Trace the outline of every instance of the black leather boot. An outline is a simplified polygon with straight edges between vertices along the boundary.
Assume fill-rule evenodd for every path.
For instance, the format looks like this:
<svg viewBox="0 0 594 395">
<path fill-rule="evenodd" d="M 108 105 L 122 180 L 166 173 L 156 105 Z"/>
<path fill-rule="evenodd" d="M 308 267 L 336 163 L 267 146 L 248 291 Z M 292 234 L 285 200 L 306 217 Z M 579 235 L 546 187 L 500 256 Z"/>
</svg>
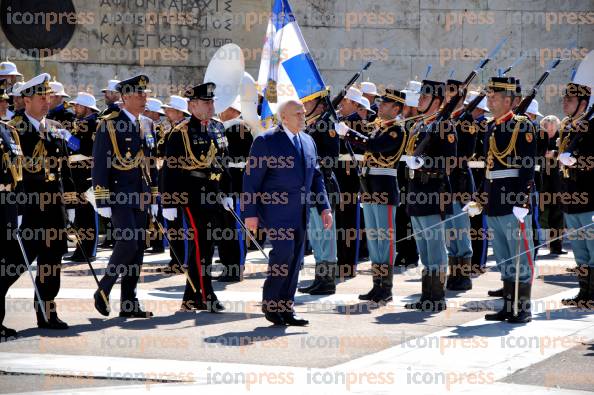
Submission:
<svg viewBox="0 0 594 395">
<path fill-rule="evenodd" d="M 384 265 L 380 265 L 382 272 L 380 272 L 380 286 L 377 292 L 373 296 L 371 300 L 376 303 L 384 304 L 389 302 L 393 300 L 392 290 L 393 286 L 393 266 L 389 264 Z"/>
<path fill-rule="evenodd" d="M 59 319 L 57 314 L 55 301 L 44 301 L 44 305 L 46 316 L 49 320 L 46 322 L 40 309 L 39 305 L 37 301 L 34 302 L 36 311 L 37 321 L 38 328 L 44 329 L 63 330 L 70 328 L 66 323 Z"/>
<path fill-rule="evenodd" d="M 517 304 L 517 314 L 514 314 L 512 309 L 512 315 L 506 320 L 510 323 L 527 323 L 532 320 L 531 313 L 531 283 L 520 283 L 518 289 L 518 297 L 515 301 L 515 293 L 513 294 L 512 299 L 512 308 L 515 302 Z"/>
<path fill-rule="evenodd" d="M 460 271 L 459 258 L 452 256 L 448 256 L 448 273 L 446 283 L 446 288 L 449 290 L 457 290 L 460 279 Z"/>
<path fill-rule="evenodd" d="M 503 302 L 503 306 L 501 310 L 495 313 L 485 314 L 485 320 L 490 321 L 504 321 L 512 316 L 512 306 L 514 291 L 514 282 L 508 281 L 504 281 L 502 291 Z"/>
<path fill-rule="evenodd" d="M 320 270 L 321 277 L 321 281 L 313 288 L 309 292 L 309 294 L 314 295 L 330 295 L 335 294 L 336 290 L 335 278 L 336 274 L 337 267 L 336 263 L 324 262 L 320 264 L 322 267 Z"/>
<path fill-rule="evenodd" d="M 448 282 L 447 288 L 448 290 L 459 291 L 464 291 L 472 289 L 472 284 L 471 275 L 472 271 L 471 262 L 471 258 L 457 258 L 457 267 L 456 280 L 451 286 Z"/>
<path fill-rule="evenodd" d="M 488 292 L 488 296 L 493 297 L 503 297 L 504 290 L 503 287 L 496 290 L 489 290 Z"/>
<path fill-rule="evenodd" d="M 404 304 L 406 309 L 411 309 L 422 310 L 423 304 L 431 299 L 431 278 L 428 270 L 423 268 L 422 275 L 422 292 L 420 300 L 416 302 Z"/>
<path fill-rule="evenodd" d="M 120 306 L 120 310 L 119 317 L 126 318 L 149 318 L 153 316 L 153 313 L 149 311 L 144 311 L 141 306 L 138 300 L 134 299 L 135 300 L 129 300 L 121 301 Z"/>
<path fill-rule="evenodd" d="M 359 295 L 359 300 L 368 301 L 373 299 L 375 295 L 379 290 L 381 286 L 381 265 L 375 264 L 372 263 L 371 267 L 373 279 L 373 287 L 369 292 L 365 294 Z"/>
<path fill-rule="evenodd" d="M 439 270 L 434 270 L 430 272 L 431 288 L 431 292 L 430 303 L 423 303 L 423 311 L 439 312 L 447 309 L 445 297 L 445 292 L 446 272 Z"/>
<path fill-rule="evenodd" d="M 583 265 L 577 268 L 577 273 L 579 285 L 579 292 L 575 297 L 567 299 L 562 299 L 562 304 L 565 305 L 584 308 L 594 308 L 594 303 L 593 299 L 594 289 L 592 289 L 592 281 L 594 270 L 590 270 L 588 266 Z M 587 307 L 588 303 L 589 303 L 591 307 Z"/>
</svg>

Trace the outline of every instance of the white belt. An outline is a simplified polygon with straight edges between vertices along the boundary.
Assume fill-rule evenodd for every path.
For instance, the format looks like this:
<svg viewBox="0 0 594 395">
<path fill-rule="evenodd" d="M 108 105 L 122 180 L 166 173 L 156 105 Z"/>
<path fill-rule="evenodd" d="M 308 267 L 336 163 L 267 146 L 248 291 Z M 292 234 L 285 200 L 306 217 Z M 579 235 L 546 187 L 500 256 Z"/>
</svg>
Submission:
<svg viewBox="0 0 594 395">
<path fill-rule="evenodd" d="M 392 168 L 384 168 L 370 167 L 367 174 L 372 175 L 384 175 L 397 177 L 397 170 Z"/>
<path fill-rule="evenodd" d="M 401 155 L 400 160 L 402 162 L 407 162 L 405 161 L 409 158 L 412 158 L 412 156 L 406 155 Z"/>
<path fill-rule="evenodd" d="M 541 169 L 541 165 L 536 164 L 534 168 L 535 171 L 540 171 Z"/>
<path fill-rule="evenodd" d="M 504 169 L 506 170 L 486 171 L 485 176 L 486 178 L 490 180 L 507 178 L 511 178 L 518 177 L 519 175 L 519 169 Z"/>
<path fill-rule="evenodd" d="M 478 169 L 485 168 L 485 162 L 480 160 L 473 160 L 467 162 L 469 168 L 474 168 Z"/>
<path fill-rule="evenodd" d="M 73 154 L 75 155 L 70 155 L 68 159 L 70 163 L 83 161 L 90 160 L 93 158 L 80 154 Z"/>
<path fill-rule="evenodd" d="M 349 154 L 340 154 L 338 158 L 340 162 L 341 161 L 351 161 L 352 159 L 351 155 Z M 354 154 L 355 159 L 358 161 L 363 161 L 364 159 L 364 155 L 360 154 Z"/>
<path fill-rule="evenodd" d="M 229 162 L 227 165 L 227 167 L 232 168 L 245 168 L 246 166 L 246 162 Z"/>
<path fill-rule="evenodd" d="M 12 188 L 12 185 L 10 184 L 0 184 L 0 192 L 7 191 L 5 192 L 10 192 Z"/>
</svg>

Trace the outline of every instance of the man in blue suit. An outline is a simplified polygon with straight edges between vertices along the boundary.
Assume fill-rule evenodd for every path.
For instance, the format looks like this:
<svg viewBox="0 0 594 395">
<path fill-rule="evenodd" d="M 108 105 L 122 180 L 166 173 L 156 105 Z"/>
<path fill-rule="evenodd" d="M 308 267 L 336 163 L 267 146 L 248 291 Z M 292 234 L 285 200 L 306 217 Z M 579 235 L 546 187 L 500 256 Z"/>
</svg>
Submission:
<svg viewBox="0 0 594 395">
<path fill-rule="evenodd" d="M 300 266 L 303 259 L 305 238 L 310 206 L 315 206 L 321 214 L 324 228 L 329 230 L 333 220 L 322 174 L 317 163 L 317 151 L 313 139 L 305 133 L 305 110 L 301 101 L 291 100 L 281 104 L 278 109 L 281 125 L 259 135 L 253 142 L 244 177 L 242 202 L 246 225 L 251 232 L 256 232 L 259 227 L 265 230 L 273 248 L 270 254 L 268 274 L 264 284 L 262 308 L 266 319 L 277 325 L 285 325 L 305 326 L 309 322 L 296 316 L 293 307 Z"/>
</svg>

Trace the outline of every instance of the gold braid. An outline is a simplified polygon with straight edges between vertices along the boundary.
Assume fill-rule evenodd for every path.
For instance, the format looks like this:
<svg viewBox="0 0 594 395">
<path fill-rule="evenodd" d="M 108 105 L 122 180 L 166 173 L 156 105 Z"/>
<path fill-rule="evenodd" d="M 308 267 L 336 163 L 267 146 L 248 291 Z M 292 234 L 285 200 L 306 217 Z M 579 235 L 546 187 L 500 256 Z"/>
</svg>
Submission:
<svg viewBox="0 0 594 395">
<path fill-rule="evenodd" d="M 499 151 L 497 147 L 494 133 L 490 136 L 489 141 L 489 148 L 487 162 L 489 168 L 493 168 L 493 158 L 495 158 L 504 166 L 508 168 L 512 166 L 507 164 L 504 160 L 507 157 L 513 152 L 515 152 L 517 138 L 519 134 L 519 129 L 521 122 L 517 121 L 514 128 L 510 141 L 507 147 L 503 151 Z"/>
<path fill-rule="evenodd" d="M 570 132 L 572 128 L 576 126 L 576 124 L 582 120 L 586 114 L 585 112 L 580 114 L 577 118 L 573 119 L 569 117 L 564 118 L 561 123 L 559 137 L 559 154 L 565 152 L 571 141 L 571 134 Z M 566 129 L 568 131 L 566 136 L 563 135 Z"/>
<path fill-rule="evenodd" d="M 415 122 L 411 130 L 408 141 L 406 145 L 406 154 L 410 156 L 414 155 L 415 146 L 419 135 L 418 131 L 415 133 L 413 133 L 417 127 L 418 123 L 423 121 L 422 120 L 418 120 L 420 121 Z"/>
<path fill-rule="evenodd" d="M 110 120 L 106 120 L 107 127 L 109 134 L 110 139 L 113 147 L 116 160 L 112 164 L 115 169 L 122 171 L 128 171 L 133 169 L 139 167 L 144 160 L 144 153 L 142 149 L 138 151 L 135 157 L 130 159 L 122 157 L 119 147 L 117 143 L 116 132 L 112 122 Z"/>
<path fill-rule="evenodd" d="M 407 145 L 407 134 L 402 126 L 401 130 L 404 134 L 402 142 L 400 146 L 395 154 L 390 156 L 384 156 L 383 153 L 379 153 L 379 157 L 372 156 L 372 153 L 366 152 L 365 155 L 365 162 L 367 165 L 374 164 L 387 168 L 392 166 L 399 161 Z M 380 133 L 385 133 L 392 126 L 389 124 L 385 128 L 384 126 Z M 380 127 L 382 127 L 381 122 L 380 123 Z"/>
<path fill-rule="evenodd" d="M 187 129 L 186 125 L 190 121 L 188 120 L 177 125 L 171 132 L 179 131 L 181 133 L 182 141 L 184 145 L 185 156 L 185 160 L 180 167 L 185 170 L 189 171 L 199 169 L 205 169 L 210 167 L 215 157 L 217 150 L 212 140 L 206 157 L 201 154 L 200 159 L 196 158 L 192 151 Z"/>
</svg>

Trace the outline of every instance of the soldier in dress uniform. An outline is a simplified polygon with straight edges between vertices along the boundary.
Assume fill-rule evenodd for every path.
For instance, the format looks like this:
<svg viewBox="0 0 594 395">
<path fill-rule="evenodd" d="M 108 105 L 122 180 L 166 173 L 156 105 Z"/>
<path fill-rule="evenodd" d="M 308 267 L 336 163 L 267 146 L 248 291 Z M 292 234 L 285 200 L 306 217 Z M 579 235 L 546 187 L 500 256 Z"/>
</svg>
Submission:
<svg viewBox="0 0 594 395">
<path fill-rule="evenodd" d="M 325 97 L 329 94 L 329 90 L 323 90 L 303 99 L 306 115 L 306 127 L 305 132 L 313 138 L 317 149 L 318 165 L 323 176 L 328 198 L 333 216 L 340 201 L 340 188 L 334 170 L 338 163 L 340 144 L 339 137 L 334 130 L 334 126 L 328 118 L 319 119 L 326 114 L 327 106 Z M 309 286 L 297 288 L 299 292 L 315 295 L 327 295 L 334 294 L 336 290 L 335 278 L 337 273 L 337 237 L 335 224 L 329 229 L 324 228 L 321 215 L 314 207 L 310 207 L 309 220 L 307 227 L 308 240 L 312 246 L 315 262 L 315 275 L 314 280 Z"/>
<path fill-rule="evenodd" d="M 396 210 L 399 198 L 397 175 L 397 167 L 406 144 L 406 134 L 396 119 L 402 110 L 406 101 L 406 94 L 392 89 L 386 89 L 384 94 L 379 98 L 378 116 L 374 122 L 370 124 L 370 135 L 364 135 L 348 128 L 344 123 L 338 125 L 337 133 L 365 150 L 363 171 L 361 175 L 362 195 L 362 200 L 370 259 L 372 264 L 373 286 L 369 292 L 358 297 L 362 300 L 370 300 L 377 303 L 386 303 L 392 300 L 393 270 L 393 264 L 395 257 L 395 232 Z"/>
<path fill-rule="evenodd" d="M 405 308 L 429 311 L 440 311 L 446 309 L 445 292 L 445 284 L 447 268 L 447 255 L 445 239 L 445 226 L 442 222 L 446 216 L 452 214 L 451 190 L 448 165 L 456 155 L 456 134 L 449 120 L 444 120 L 439 123 L 435 122 L 438 111 L 445 99 L 445 84 L 437 81 L 423 80 L 421 89 L 418 110 L 428 116 L 418 121 L 414 128 L 406 148 L 409 185 L 409 193 L 407 197 L 408 211 L 411 217 L 414 233 L 425 230 L 420 236 L 415 237 L 421 261 L 425 267 L 422 273 L 422 293 L 420 301 L 406 305 Z"/>
<path fill-rule="evenodd" d="M 590 235 L 592 229 L 585 229 L 575 235 L 576 229 L 591 225 L 594 219 L 594 185 L 593 181 L 594 169 L 589 164 L 594 154 L 594 121 L 592 117 L 592 110 L 587 108 L 591 95 L 591 87 L 571 82 L 567 85 L 563 98 L 563 110 L 566 117 L 562 120 L 559 138 L 559 156 L 561 179 L 561 191 L 572 196 L 582 196 L 578 201 L 574 199 L 565 203 L 562 207 L 568 232 L 572 232 L 571 242 L 577 266 L 576 274 L 578 275 L 579 291 L 575 297 L 562 300 L 563 304 L 580 308 L 594 309 L 594 240 Z"/>
<path fill-rule="evenodd" d="M 184 272 L 182 266 L 186 264 L 188 253 L 188 240 L 183 237 L 188 227 L 185 223 L 185 216 L 183 208 L 178 207 L 175 219 L 167 221 L 168 231 L 172 233 L 175 237 L 170 237 L 169 241 L 170 245 L 170 255 L 171 259 L 166 266 L 158 269 L 159 272 L 170 274 L 180 274 Z M 169 127 L 163 130 L 163 134 L 159 139 L 157 145 L 157 151 L 159 174 L 159 179 L 162 179 L 164 170 L 163 165 L 166 156 L 166 152 L 167 141 L 172 134 L 171 131 L 179 124 L 184 121 L 191 115 L 188 111 L 188 101 L 186 98 L 176 95 L 169 96 L 168 102 L 162 106 L 167 118 Z M 160 182 L 160 188 L 164 185 Z"/>
<path fill-rule="evenodd" d="M 234 210 L 239 217 L 241 215 L 239 198 L 242 191 L 243 177 L 253 138 L 250 127 L 241 119 L 241 105 L 239 95 L 232 104 L 220 114 L 220 120 L 222 121 L 228 146 L 228 156 L 229 160 L 226 166 L 228 170 L 222 176 L 230 178 L 231 192 L 235 200 Z M 243 280 L 243 272 L 247 251 L 247 247 L 241 227 L 236 221 L 232 214 L 219 207 L 219 229 L 223 236 L 218 244 L 219 257 L 224 267 L 223 273 L 216 280 L 223 282 L 237 282 Z"/>
<path fill-rule="evenodd" d="M 106 107 L 99 115 L 101 117 L 105 117 L 109 115 L 113 112 L 120 112 L 120 107 L 117 103 L 120 99 L 120 94 L 116 88 L 120 81 L 121 80 L 113 79 L 108 81 L 107 87 L 103 88 L 101 91 L 104 95 L 104 100 Z"/>
<path fill-rule="evenodd" d="M 4 79 L 0 79 L 0 121 L 10 121 L 14 114 L 9 108 L 9 101 L 10 97 L 8 95 L 7 91 L 9 88 L 8 84 L 8 80 Z"/>
<path fill-rule="evenodd" d="M 407 169 L 404 164 L 397 167 L 399 191 L 400 197 L 396 215 L 396 251 L 395 266 L 414 267 L 418 266 L 418 261 L 419 257 L 415 240 L 411 235 L 413 235 L 411 219 L 407 212 L 406 201 L 406 197 L 408 190 Z M 409 81 L 407 87 L 402 91 L 406 96 L 404 108 L 398 118 L 405 120 L 402 126 L 408 138 L 410 138 L 410 133 L 419 117 L 418 110 L 419 93 L 421 86 L 421 82 L 417 81 Z"/>
<path fill-rule="evenodd" d="M 468 167 L 468 160 L 474 155 L 476 140 L 476 127 L 471 115 L 464 113 L 464 100 L 467 92 L 464 92 L 457 107 L 451 115 L 451 121 L 456 133 L 456 161 L 450 175 L 450 179 L 453 195 L 453 216 L 461 214 L 464 206 L 471 201 L 473 195 L 476 190 L 472 173 Z M 472 288 L 471 271 L 472 248 L 470 230 L 470 219 L 468 215 L 463 215 L 446 222 L 446 236 L 449 272 L 446 282 L 446 289 L 458 291 L 468 290 Z M 446 104 L 454 98 L 463 84 L 461 81 L 450 79 L 446 83 Z"/>
<path fill-rule="evenodd" d="M 487 99 L 485 96 L 471 113 L 474 125 L 476 129 L 476 137 L 475 150 L 473 155 L 468 162 L 468 166 L 471 170 L 475 186 L 478 189 L 483 183 L 485 170 L 484 145 L 485 136 L 487 125 L 487 119 L 485 115 L 489 110 L 487 106 Z M 483 214 L 470 217 L 471 231 L 474 237 L 471 237 L 472 249 L 473 253 L 471 263 L 473 273 L 477 274 L 484 270 L 486 264 L 488 245 L 486 217 L 487 216 Z M 480 94 L 475 91 L 469 91 L 467 98 L 466 104 L 468 104 Z"/>
<path fill-rule="evenodd" d="M 63 128 L 72 131 L 75 116 L 73 112 L 68 108 L 65 99 L 71 97 L 65 92 L 63 84 L 54 79 L 54 81 L 50 82 L 50 86 L 53 92 L 50 98 L 50 110 L 47 116 L 50 119 L 60 122 Z"/>
<path fill-rule="evenodd" d="M 222 122 L 212 119 L 214 113 L 215 83 L 206 83 L 188 89 L 184 94 L 189 100 L 188 108 L 192 116 L 172 129 L 170 136 L 167 140 L 162 185 L 163 194 L 171 198 L 163 202 L 163 216 L 169 220 L 175 220 L 180 207 L 184 209 L 191 229 L 190 248 L 190 261 L 188 265 L 188 274 L 192 284 L 187 280 L 181 309 L 186 311 L 199 310 L 207 310 L 211 312 L 219 312 L 225 309 L 217 298 L 212 286 L 211 273 L 215 241 L 216 213 L 220 203 L 227 210 L 233 210 L 233 198 L 223 195 L 231 192 L 227 177 L 222 177 L 224 170 L 221 166 L 229 160 L 225 157 L 226 147 Z"/>
<path fill-rule="evenodd" d="M 529 260 L 533 256 L 532 223 L 529 216 L 531 205 L 530 197 L 534 190 L 534 160 L 536 152 L 536 143 L 534 126 L 527 117 L 514 114 L 512 110 L 518 94 L 519 87 L 514 77 L 492 77 L 488 86 L 487 103 L 494 118 L 489 122 L 485 139 L 484 154 L 486 158 L 486 171 L 482 191 L 486 200 L 483 204 L 486 210 L 488 227 L 493 236 L 493 249 L 503 284 L 504 305 L 500 311 L 484 316 L 487 321 L 507 321 L 511 323 L 525 323 L 531 321 L 531 308 L 530 301 L 532 276 Z M 525 223 L 526 234 L 522 235 L 520 231 L 520 221 Z M 519 280 L 517 301 L 515 294 L 516 273 Z M 471 209 L 468 214 L 475 215 L 479 213 L 481 209 Z M 515 271 L 519 260 L 519 273 Z M 525 242 L 529 247 L 526 254 Z M 517 306 L 517 315 L 513 312 Z"/>
<path fill-rule="evenodd" d="M 23 208 L 22 229 L 24 246 L 29 262 L 37 261 L 37 271 L 36 282 L 48 319 L 46 323 L 37 301 L 35 303 L 38 327 L 50 329 L 67 329 L 68 325 L 58 318 L 55 299 L 59 291 L 61 263 L 62 256 L 67 250 L 66 219 L 63 197 L 62 176 L 62 164 L 67 155 L 66 140 L 70 140 L 69 134 L 58 122 L 47 119 L 52 91 L 49 84 L 50 75 L 45 73 L 33 78 L 20 87 L 18 92 L 24 97 L 25 111 L 23 117 L 14 117 L 10 124 L 17 129 L 24 157 L 23 168 L 23 186 L 28 200 Z"/>
<path fill-rule="evenodd" d="M 17 193 L 22 193 L 21 187 L 22 179 L 22 165 L 23 155 L 21 150 L 19 136 L 15 128 L 4 122 L 0 122 L 0 154 L 2 158 L 0 165 L 0 268 L 1 272 L 0 279 L 0 342 L 17 337 L 17 332 L 13 329 L 3 326 L 5 315 L 5 297 L 9 289 L 26 269 L 18 241 L 13 235 L 18 231 L 20 213 L 16 202 Z"/>
<path fill-rule="evenodd" d="M 21 82 L 16 82 L 10 89 L 9 95 L 12 100 L 12 110 L 14 114 L 11 119 L 18 116 L 22 117 L 24 114 L 25 108 L 24 104 L 24 100 L 20 93 L 16 93 L 20 90 L 20 87 L 25 83 Z"/>
<path fill-rule="evenodd" d="M 372 82 L 367 81 L 360 84 L 360 89 L 363 96 L 369 101 L 372 112 L 369 113 L 367 119 L 368 122 L 373 122 L 377 117 L 378 107 L 378 103 L 376 103 L 376 100 L 379 96 L 376 84 Z"/>
<path fill-rule="evenodd" d="M 69 103 L 74 107 L 75 118 L 71 134 L 79 140 L 79 149 L 68 149 L 68 171 L 64 176 L 65 200 L 69 221 L 74 226 L 80 237 L 73 254 L 65 259 L 74 262 L 86 262 L 85 256 L 91 261 L 96 260 L 96 255 L 98 235 L 98 217 L 93 207 L 83 195 L 92 185 L 91 177 L 93 145 L 95 138 L 99 110 L 96 105 L 95 96 L 85 92 L 79 92 L 76 98 Z"/>
<path fill-rule="evenodd" d="M 122 276 L 121 284 L 120 317 L 129 318 L 150 318 L 153 312 L 143 310 L 136 296 L 136 288 L 140 274 L 146 237 L 147 211 L 154 217 L 158 211 L 157 198 L 158 192 L 156 167 L 150 165 L 150 158 L 154 153 L 154 137 L 151 130 L 146 128 L 140 117 L 145 108 L 149 79 L 146 75 L 140 75 L 121 81 L 116 87 L 122 96 L 123 106 L 121 111 L 114 112 L 99 121 L 93 151 L 94 165 L 92 171 L 93 186 L 99 215 L 111 218 L 115 243 L 105 274 L 99 283 L 99 289 L 94 293 L 95 307 L 102 315 L 108 316 L 111 308 L 105 302 L 103 296 L 109 297 L 112 288 L 120 275 Z"/>
<path fill-rule="evenodd" d="M 356 273 L 356 266 L 358 262 L 360 248 L 362 243 L 361 236 L 360 203 L 357 197 L 360 187 L 360 183 L 354 161 L 347 149 L 344 141 L 340 141 L 340 149 L 335 174 L 340 188 L 341 200 L 336 215 L 338 274 L 342 277 L 354 277 Z M 361 118 L 357 111 L 364 98 L 358 89 L 350 87 L 338 110 L 339 114 L 350 128 L 362 133 L 368 120 Z M 357 162 L 361 162 L 363 158 L 363 150 L 359 147 L 352 147 Z"/>
<path fill-rule="evenodd" d="M 151 121 L 145 121 L 152 131 L 155 138 L 155 149 L 156 157 L 159 158 L 159 147 L 158 143 L 165 132 L 165 127 L 162 118 L 165 114 L 162 109 L 163 104 L 159 99 L 153 98 L 148 98 L 143 116 L 145 120 L 147 118 Z M 150 253 L 162 253 L 165 251 L 164 242 L 164 236 L 161 232 L 159 227 L 156 222 L 163 223 L 163 218 L 160 209 L 158 214 L 154 219 L 149 218 L 148 231 L 149 241 L 148 245 L 152 246 L 151 247 Z"/>
</svg>

